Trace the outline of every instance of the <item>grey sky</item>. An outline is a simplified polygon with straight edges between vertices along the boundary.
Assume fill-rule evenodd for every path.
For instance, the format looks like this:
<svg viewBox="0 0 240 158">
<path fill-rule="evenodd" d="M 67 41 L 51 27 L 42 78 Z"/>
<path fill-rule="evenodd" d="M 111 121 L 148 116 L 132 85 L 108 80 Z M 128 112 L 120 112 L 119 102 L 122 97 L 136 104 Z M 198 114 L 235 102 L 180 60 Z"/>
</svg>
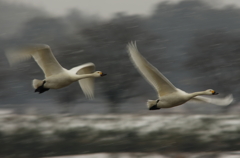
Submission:
<svg viewBox="0 0 240 158">
<path fill-rule="evenodd" d="M 66 14 L 69 9 L 76 8 L 86 13 L 91 14 L 96 14 L 101 16 L 102 17 L 109 17 L 114 13 L 123 11 L 128 13 L 131 14 L 139 13 L 144 14 L 150 13 L 154 5 L 163 0 L 4 0 L 10 3 L 22 3 L 34 6 L 36 7 L 40 7 L 49 12 L 55 15 L 62 15 Z M 180 0 L 172 0 L 172 2 L 175 2 Z"/>
<path fill-rule="evenodd" d="M 58 16 L 59 16 L 63 15 L 67 13 L 69 9 L 76 8 L 86 13 L 91 14 L 96 14 L 102 17 L 107 18 L 111 17 L 114 13 L 119 12 L 125 12 L 129 14 L 141 14 L 146 15 L 150 14 L 152 10 L 154 7 L 154 5 L 160 2 L 166 1 L 170 3 L 176 3 L 182 0 L 3 0 L 9 3 L 20 4 L 25 4 L 40 8 L 42 8 L 53 15 Z M 239 7 L 240 7 L 240 1 L 238 0 L 203 0 L 210 4 L 214 7 L 222 7 L 226 5 L 233 5 Z"/>
</svg>

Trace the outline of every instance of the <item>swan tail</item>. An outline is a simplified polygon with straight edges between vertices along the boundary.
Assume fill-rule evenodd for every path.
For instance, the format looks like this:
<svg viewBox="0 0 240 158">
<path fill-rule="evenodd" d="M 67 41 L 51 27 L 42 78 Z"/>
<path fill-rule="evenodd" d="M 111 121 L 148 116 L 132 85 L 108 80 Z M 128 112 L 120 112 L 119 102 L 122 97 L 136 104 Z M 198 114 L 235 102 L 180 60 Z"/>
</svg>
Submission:
<svg viewBox="0 0 240 158">
<path fill-rule="evenodd" d="M 147 108 L 149 109 L 154 105 L 156 105 L 156 100 L 148 100 L 147 103 Z"/>
<path fill-rule="evenodd" d="M 36 89 L 43 84 L 43 81 L 41 80 L 35 79 L 32 81 L 32 85 L 34 89 Z"/>
</svg>

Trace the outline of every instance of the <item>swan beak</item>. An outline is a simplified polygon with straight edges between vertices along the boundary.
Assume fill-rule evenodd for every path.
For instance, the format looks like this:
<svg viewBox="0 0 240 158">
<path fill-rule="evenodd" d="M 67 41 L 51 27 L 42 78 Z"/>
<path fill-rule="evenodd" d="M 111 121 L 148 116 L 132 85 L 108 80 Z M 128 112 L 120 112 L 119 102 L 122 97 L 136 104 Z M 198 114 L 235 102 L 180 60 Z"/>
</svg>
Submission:
<svg viewBox="0 0 240 158">
<path fill-rule="evenodd" d="M 102 73 L 100 76 L 106 76 L 107 74 Z"/>
<path fill-rule="evenodd" d="M 214 91 L 212 94 L 213 95 L 215 95 L 220 94 Z"/>
</svg>

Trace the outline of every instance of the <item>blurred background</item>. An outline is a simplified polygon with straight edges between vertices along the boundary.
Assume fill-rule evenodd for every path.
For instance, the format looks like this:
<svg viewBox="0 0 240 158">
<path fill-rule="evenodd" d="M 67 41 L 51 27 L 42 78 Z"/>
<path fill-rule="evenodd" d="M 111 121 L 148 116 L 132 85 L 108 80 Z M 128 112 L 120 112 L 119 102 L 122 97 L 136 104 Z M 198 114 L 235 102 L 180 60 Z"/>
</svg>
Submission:
<svg viewBox="0 0 240 158">
<path fill-rule="evenodd" d="M 236 0 L 171 0 L 167 1 L 159 0 L 140 1 L 136 0 L 103 0 L 99 1 L 87 0 L 33 0 L 0 0 L 0 101 L 0 157 L 41 157 L 98 153 L 106 153 L 92 157 L 146 157 L 155 156 L 185 158 L 193 156 L 189 153 L 203 152 L 207 155 L 195 154 L 196 157 L 220 157 L 228 151 L 235 151 L 240 150 L 239 136 L 240 126 L 239 108 L 240 80 L 240 2 Z M 89 62 L 95 63 L 97 69 L 109 75 L 95 80 L 95 100 L 87 100 L 77 82 L 67 87 L 57 90 L 51 90 L 41 94 L 34 93 L 31 83 L 33 79 L 43 79 L 44 75 L 33 59 L 10 68 L 4 53 L 5 49 L 30 43 L 41 43 L 48 44 L 61 65 L 68 69 Z M 200 91 L 212 88 L 221 94 L 215 97 L 223 97 L 229 94 L 233 94 L 234 102 L 226 108 L 208 104 L 198 104 L 188 103 L 175 108 L 150 111 L 146 108 L 146 100 L 157 98 L 155 91 L 140 75 L 130 61 L 126 49 L 126 44 L 131 41 L 136 41 L 140 52 L 155 66 L 177 87 L 188 92 Z M 240 156 L 239 154 L 234 152 L 229 154 Z M 131 154 L 121 154 L 126 152 Z"/>
</svg>

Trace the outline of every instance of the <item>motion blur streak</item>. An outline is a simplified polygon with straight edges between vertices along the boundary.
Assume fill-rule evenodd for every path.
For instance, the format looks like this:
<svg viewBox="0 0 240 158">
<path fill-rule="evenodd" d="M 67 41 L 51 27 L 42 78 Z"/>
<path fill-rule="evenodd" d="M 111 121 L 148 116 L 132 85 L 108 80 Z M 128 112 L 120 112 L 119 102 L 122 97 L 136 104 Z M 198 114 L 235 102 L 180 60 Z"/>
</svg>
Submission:
<svg viewBox="0 0 240 158">
<path fill-rule="evenodd" d="M 227 1 L 214 1 L 208 2 L 199 0 L 193 1 L 185 0 L 172 3 L 158 1 L 150 6 L 147 1 L 136 3 L 121 3 L 128 8 L 139 8 L 144 7 L 143 2 L 146 4 L 147 13 L 132 11 L 126 11 L 110 14 L 107 19 L 103 13 L 96 14 L 96 10 L 89 9 L 87 13 L 76 8 L 54 15 L 41 5 L 25 5 L 15 1 L 8 2 L 0 0 L 0 93 L 0 130 L 0 157 L 44 157 L 100 153 L 126 153 L 161 154 L 166 157 L 177 152 L 177 155 L 185 154 L 200 154 L 206 152 L 214 158 L 219 158 L 223 154 L 231 154 L 227 151 L 237 151 L 232 154 L 239 155 L 239 125 L 240 68 L 240 14 L 239 1 L 233 6 L 223 6 Z M 34 44 L 43 43 L 49 45 L 60 64 L 68 69 L 89 62 L 96 64 L 97 68 L 108 75 L 96 82 L 95 100 L 91 101 L 85 99 L 84 95 L 77 82 L 68 87 L 39 95 L 34 93 L 30 83 L 35 78 L 42 79 L 42 72 L 33 60 L 21 63 L 14 67 L 10 67 L 4 54 L 5 49 L 26 44 Z M 126 43 L 136 40 L 143 56 L 169 79 L 175 86 L 190 92 L 211 88 L 220 93 L 219 97 L 224 97 L 228 94 L 232 94 L 235 100 L 230 106 L 222 107 L 211 105 L 189 103 L 175 108 L 149 111 L 146 106 L 146 100 L 156 95 L 154 90 L 139 74 L 130 61 L 127 52 Z M 144 127 L 159 127 L 155 132 L 141 133 Z M 108 10 L 118 7 L 107 3 L 102 5 Z M 52 5 L 50 1 L 48 7 L 52 8 L 63 5 L 61 1 Z M 60 126 L 53 120 L 67 120 L 64 125 Z M 87 127 L 91 124 L 108 130 L 102 130 Z M 123 122 L 117 117 L 126 118 Z M 103 10 L 100 5 L 92 4 Z M 115 117 L 107 118 L 110 113 Z M 80 0 L 75 6 L 81 6 Z M 46 130 L 41 131 L 40 124 Z M 87 125 L 86 129 L 79 125 Z M 87 117 L 94 116 L 91 120 Z M 87 116 L 82 117 L 76 115 Z"/>
</svg>

